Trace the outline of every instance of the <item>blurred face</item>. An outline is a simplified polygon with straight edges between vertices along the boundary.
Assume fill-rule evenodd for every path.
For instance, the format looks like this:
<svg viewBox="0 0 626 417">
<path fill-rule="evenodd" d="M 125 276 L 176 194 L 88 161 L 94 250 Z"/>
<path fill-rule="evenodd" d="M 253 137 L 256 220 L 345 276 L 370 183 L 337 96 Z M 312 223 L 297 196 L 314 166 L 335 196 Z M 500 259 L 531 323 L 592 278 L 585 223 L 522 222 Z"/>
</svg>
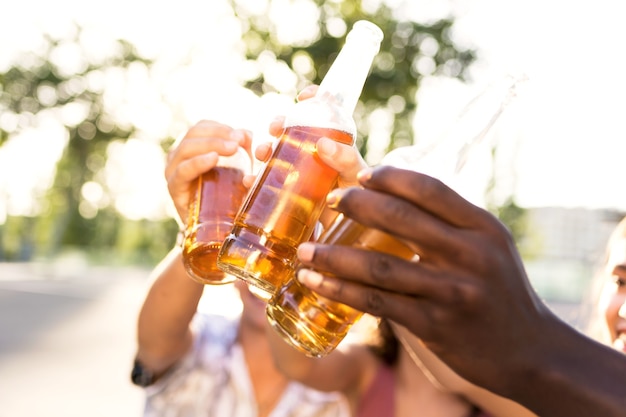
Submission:
<svg viewBox="0 0 626 417">
<path fill-rule="evenodd" d="M 613 347 L 625 353 L 626 353 L 626 236 L 611 246 L 611 252 L 606 267 L 606 280 L 604 287 L 601 308 L 603 312 L 611 342 Z"/>
</svg>

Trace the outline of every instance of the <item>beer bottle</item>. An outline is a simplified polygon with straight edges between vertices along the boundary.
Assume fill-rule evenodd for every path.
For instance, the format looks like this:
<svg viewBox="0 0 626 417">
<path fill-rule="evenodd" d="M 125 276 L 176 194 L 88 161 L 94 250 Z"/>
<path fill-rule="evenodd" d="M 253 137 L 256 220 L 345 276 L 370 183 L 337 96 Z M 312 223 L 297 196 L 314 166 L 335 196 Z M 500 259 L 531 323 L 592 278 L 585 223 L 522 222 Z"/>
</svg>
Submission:
<svg viewBox="0 0 626 417">
<path fill-rule="evenodd" d="M 317 92 L 313 98 L 297 103 L 285 121 L 285 128 L 270 159 L 258 176 L 235 219 L 233 228 L 223 244 L 218 257 L 218 265 L 220 269 L 239 278 L 256 287 L 255 294 L 267 300 L 290 278 L 294 270 L 298 245 L 310 238 L 324 207 L 326 196 L 336 184 L 338 173 L 320 160 L 316 153 L 316 143 L 323 136 L 345 144 L 353 145 L 356 137 L 356 126 L 352 116 L 373 60 L 379 49 L 383 34 L 378 26 L 366 21 L 358 21 L 347 36 L 346 42 L 321 83 Z"/>
<path fill-rule="evenodd" d="M 190 203 L 182 254 L 184 266 L 189 276 L 199 283 L 212 285 L 229 283 L 237 279 L 225 273 L 217 267 L 217 258 L 222 242 L 229 233 L 233 225 L 233 220 L 248 191 L 243 184 L 243 177 L 251 172 L 252 162 L 247 150 L 240 146 L 233 155 L 220 155 L 216 166 L 199 177 L 196 182 L 196 188 Z"/>
<path fill-rule="evenodd" d="M 296 278 L 294 274 L 267 304 L 266 313 L 270 325 L 290 345 L 310 357 L 323 357 L 333 351 L 346 336 L 354 324 L 363 316 L 363 312 L 341 303 L 323 297 L 301 284 Z M 374 228 L 368 228 L 353 220 L 340 214 L 330 226 L 319 236 L 318 242 L 326 244 L 350 246 L 384 253 L 408 260 L 414 259 L 415 254 L 407 245 L 392 236 Z"/>
<path fill-rule="evenodd" d="M 466 105 L 453 126 L 435 141 L 426 146 L 416 145 L 396 148 L 384 157 L 381 164 L 428 173 L 448 182 L 460 179 L 465 163 L 471 152 L 476 150 L 514 96 L 518 83 L 526 79 L 508 77 L 490 86 Z M 363 313 L 347 305 L 325 298 L 301 284 L 293 275 L 267 304 L 266 313 L 271 325 L 285 341 L 298 350 L 311 357 L 323 357 L 333 351 L 346 336 L 355 323 L 362 317 Z M 384 253 L 408 260 L 419 259 L 410 247 L 395 237 L 377 229 L 365 227 L 359 223 L 340 214 L 336 220 L 318 239 L 319 243 L 350 246 Z"/>
</svg>

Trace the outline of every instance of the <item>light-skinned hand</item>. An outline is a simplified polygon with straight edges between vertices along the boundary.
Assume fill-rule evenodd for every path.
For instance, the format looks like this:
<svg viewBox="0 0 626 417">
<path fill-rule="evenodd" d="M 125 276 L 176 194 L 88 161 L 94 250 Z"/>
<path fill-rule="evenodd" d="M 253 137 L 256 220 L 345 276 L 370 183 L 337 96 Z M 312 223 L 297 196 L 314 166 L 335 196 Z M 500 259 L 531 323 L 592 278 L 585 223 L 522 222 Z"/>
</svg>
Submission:
<svg viewBox="0 0 626 417">
<path fill-rule="evenodd" d="M 244 147 L 251 156 L 252 133 L 243 129 L 236 129 L 216 121 L 202 120 L 190 128 L 168 153 L 165 171 L 165 177 L 167 181 L 168 189 L 182 225 L 186 224 L 189 204 L 196 185 L 195 181 L 198 177 L 216 166 L 219 155 L 231 155 L 235 153 L 238 146 Z"/>
<path fill-rule="evenodd" d="M 367 167 L 366 163 L 358 151 L 356 147 L 336 142 L 329 138 L 323 137 L 318 140 L 316 147 L 316 151 L 321 160 L 339 173 L 338 184 L 339 187 L 347 187 L 353 185 L 357 185 L 356 176 L 359 171 Z M 270 142 L 266 142 L 258 145 L 254 152 L 255 157 L 260 161 L 267 162 L 271 156 L 274 145 Z M 270 123 L 269 132 L 274 137 L 279 138 L 283 132 L 284 126 L 285 116 L 278 116 Z M 301 91 L 297 97 L 298 101 L 306 100 L 314 96 L 318 88 L 318 85 L 310 85 Z M 250 175 L 243 180 L 246 186 L 250 187 L 254 181 L 255 175 Z"/>
</svg>

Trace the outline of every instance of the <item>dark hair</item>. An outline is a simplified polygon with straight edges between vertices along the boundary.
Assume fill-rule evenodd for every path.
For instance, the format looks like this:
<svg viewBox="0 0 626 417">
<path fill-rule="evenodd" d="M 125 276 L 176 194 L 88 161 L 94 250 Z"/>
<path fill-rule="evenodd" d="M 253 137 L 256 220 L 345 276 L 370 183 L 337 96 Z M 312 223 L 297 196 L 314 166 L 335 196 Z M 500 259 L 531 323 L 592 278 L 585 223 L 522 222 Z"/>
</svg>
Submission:
<svg viewBox="0 0 626 417">
<path fill-rule="evenodd" d="M 388 320 L 384 319 L 379 319 L 377 330 L 379 335 L 369 344 L 369 347 L 373 353 L 381 359 L 386 365 L 391 366 L 395 365 L 397 361 L 399 353 L 400 344 Z"/>
</svg>

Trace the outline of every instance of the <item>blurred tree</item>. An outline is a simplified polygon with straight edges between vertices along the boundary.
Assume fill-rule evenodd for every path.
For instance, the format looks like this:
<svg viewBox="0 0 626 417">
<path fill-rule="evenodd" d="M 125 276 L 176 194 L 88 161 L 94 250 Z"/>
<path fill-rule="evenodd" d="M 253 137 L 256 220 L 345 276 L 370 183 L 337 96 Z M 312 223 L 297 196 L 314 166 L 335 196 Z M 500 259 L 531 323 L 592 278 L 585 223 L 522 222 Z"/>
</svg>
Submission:
<svg viewBox="0 0 626 417">
<path fill-rule="evenodd" d="M 503 222 L 507 226 L 513 237 L 522 256 L 526 260 L 530 260 L 537 256 L 540 250 L 541 245 L 537 242 L 537 236 L 533 235 L 533 230 L 529 229 L 528 222 L 528 210 L 518 205 L 512 192 L 511 191 L 505 195 L 503 201 L 499 201 L 494 191 L 496 187 L 496 180 L 498 176 L 496 169 L 497 164 L 495 162 L 497 158 L 498 147 L 494 146 L 491 151 L 492 167 L 493 171 L 490 177 L 490 181 L 485 191 L 486 203 L 486 208 Z M 514 172 L 507 175 L 514 178 Z"/>
<path fill-rule="evenodd" d="M 135 133 L 135 127 L 114 117 L 105 104 L 103 78 L 113 71 L 127 71 L 130 66 L 150 66 L 151 62 L 138 55 L 133 45 L 123 40 L 116 41 L 108 56 L 99 56 L 90 63 L 88 51 L 80 51 L 81 28 L 77 27 L 73 39 L 55 39 L 48 35 L 44 35 L 42 48 L 24 53 L 13 66 L 0 75 L 0 115 L 18 121 L 10 128 L 0 127 L 0 147 L 12 137 L 41 124 L 40 114 L 49 114 L 57 120 L 61 120 L 66 130 L 67 143 L 57 164 L 54 181 L 40 204 L 43 209 L 34 217 L 8 216 L 0 234 L 0 259 L 30 260 L 34 255 L 53 256 L 62 248 L 72 247 L 96 252 L 115 248 L 125 220 L 110 206 L 101 207 L 93 217 L 80 212 L 84 202 L 82 195 L 84 185 L 89 182 L 103 182 L 99 177 L 106 161 L 107 146 L 114 141 L 125 141 Z M 164 251 L 175 238 L 176 225 L 170 220 L 164 227 L 170 231 L 169 238 L 159 240 L 155 246 Z M 74 66 L 66 66 L 69 52 L 78 48 L 83 61 Z M 150 263 L 159 258 L 159 254 L 151 258 Z"/>
<path fill-rule="evenodd" d="M 64 124 L 67 142 L 57 164 L 54 180 L 40 203 L 40 212 L 30 216 L 8 216 L 0 228 L 0 259 L 28 259 L 35 255 L 50 256 L 67 247 L 92 250 L 104 254 L 114 252 L 126 260 L 153 263 L 173 244 L 178 227 L 173 220 L 155 221 L 125 219 L 109 201 L 95 207 L 84 197 L 86 185 L 97 185 L 105 195 L 108 191 L 102 177 L 111 144 L 126 141 L 137 133 L 137 128 L 107 103 L 103 79 L 141 69 L 146 73 L 153 63 L 138 54 L 133 45 L 123 40 L 116 40 L 114 47 L 95 56 L 81 44 L 81 28 L 77 27 L 73 39 L 57 39 L 46 35 L 43 47 L 25 54 L 0 75 L 0 122 L 10 120 L 16 123 L 0 123 L 0 147 L 13 137 L 41 122 L 39 115 L 52 114 Z M 388 150 L 413 143 L 413 115 L 418 104 L 416 94 L 423 76 L 440 75 L 465 80 L 468 66 L 476 59 L 474 51 L 464 49 L 454 43 L 450 35 L 453 19 L 448 18 L 429 23 L 419 23 L 397 16 L 385 2 L 303 0 L 295 2 L 227 0 L 240 23 L 242 36 L 242 54 L 247 60 L 241 68 L 241 83 L 259 95 L 272 92 L 282 92 L 286 79 L 295 79 L 292 85 L 299 89 L 310 83 L 319 83 L 342 46 L 347 32 L 357 20 L 366 19 L 380 26 L 385 36 L 360 100 L 355 116 L 359 130 L 358 147 L 372 165 Z M 387 130 L 370 142 L 372 126 L 380 127 L 380 114 L 388 123 Z M 79 62 L 72 67 L 64 57 L 72 49 Z M 170 144 L 171 138 L 163 138 L 163 147 Z"/>
<path fill-rule="evenodd" d="M 378 163 L 384 152 L 400 146 L 413 144 L 414 136 L 412 123 L 417 104 L 416 94 L 423 76 L 440 75 L 465 80 L 468 66 L 475 60 L 475 51 L 460 48 L 450 37 L 450 30 L 454 22 L 451 17 L 430 23 L 419 23 L 394 15 L 394 11 L 384 1 L 368 2 L 358 0 L 338 1 L 312 0 L 292 3 L 294 9 L 290 12 L 282 11 L 282 18 L 271 20 L 274 7 L 285 2 L 267 0 L 263 8 L 258 5 L 251 11 L 249 2 L 230 0 L 236 13 L 244 26 L 242 31 L 246 58 L 256 61 L 258 70 L 249 76 L 246 86 L 260 95 L 277 89 L 266 62 L 273 61 L 291 69 L 298 79 L 298 90 L 311 83 L 319 84 L 345 41 L 345 35 L 357 20 L 368 20 L 378 25 L 385 35 L 360 99 L 355 115 L 359 132 L 358 142 L 359 150 L 370 163 Z M 369 154 L 370 123 L 367 118 L 376 112 L 384 112 L 392 121 L 388 134 L 383 136 L 382 140 L 392 139 L 385 149 L 380 149 L 376 155 Z M 307 33 L 307 28 L 303 23 L 298 30 L 300 36 L 289 37 L 285 32 L 301 23 L 298 13 L 317 14 L 317 24 L 307 37 L 301 35 Z"/>
<path fill-rule="evenodd" d="M 467 70 L 477 57 L 475 51 L 461 47 L 452 40 L 450 34 L 454 19 L 450 17 L 429 23 L 419 23 L 400 16 L 383 0 L 376 2 L 357 0 L 338 1 L 314 0 L 294 3 L 293 13 L 282 12 L 283 19 L 271 19 L 274 6 L 285 2 L 269 0 L 251 10 L 249 1 L 230 0 L 235 13 L 240 17 L 243 25 L 242 34 L 246 58 L 255 62 L 257 68 L 244 84 L 259 95 L 279 90 L 272 67 L 268 62 L 288 67 L 296 76 L 298 90 L 311 83 L 319 84 L 345 41 L 345 36 L 357 20 L 368 20 L 379 26 L 385 35 L 379 53 L 375 58 L 372 70 L 365 84 L 355 116 L 359 133 L 357 144 L 361 153 L 370 164 L 376 164 L 388 152 L 394 148 L 413 144 L 415 139 L 412 123 L 417 106 L 417 93 L 422 79 L 427 76 L 442 76 L 467 81 Z M 500 206 L 492 204 L 487 208 L 509 226 L 515 238 L 524 239 L 525 223 L 525 209 L 518 207 L 512 197 Z M 317 28 L 307 36 L 295 36 L 288 40 L 285 18 L 301 23 L 297 11 L 317 14 Z M 368 118 L 381 110 L 392 121 L 388 132 L 375 140 L 390 140 L 385 148 L 370 146 L 370 127 L 377 122 Z M 306 32 L 306 27 L 302 27 L 298 32 Z M 309 5 L 308 11 L 303 2 Z M 370 152 L 375 147 L 377 152 Z"/>
</svg>

